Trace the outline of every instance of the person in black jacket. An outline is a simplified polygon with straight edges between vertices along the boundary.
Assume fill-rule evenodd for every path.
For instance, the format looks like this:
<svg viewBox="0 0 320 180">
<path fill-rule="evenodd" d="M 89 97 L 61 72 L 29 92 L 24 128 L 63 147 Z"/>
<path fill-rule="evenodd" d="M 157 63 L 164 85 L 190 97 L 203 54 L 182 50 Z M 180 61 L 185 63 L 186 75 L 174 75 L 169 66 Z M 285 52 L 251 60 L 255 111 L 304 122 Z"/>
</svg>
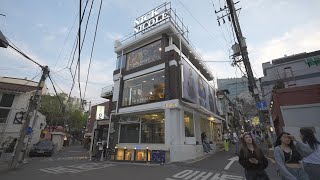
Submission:
<svg viewBox="0 0 320 180">
<path fill-rule="evenodd" d="M 244 167 L 245 171 L 245 176 L 247 180 L 269 180 L 269 178 L 265 170 L 266 169 L 268 165 L 268 161 L 264 155 L 260 148 L 258 148 L 251 136 L 250 133 L 245 133 L 242 139 L 242 146 L 240 150 L 239 157 L 239 163 Z"/>
</svg>

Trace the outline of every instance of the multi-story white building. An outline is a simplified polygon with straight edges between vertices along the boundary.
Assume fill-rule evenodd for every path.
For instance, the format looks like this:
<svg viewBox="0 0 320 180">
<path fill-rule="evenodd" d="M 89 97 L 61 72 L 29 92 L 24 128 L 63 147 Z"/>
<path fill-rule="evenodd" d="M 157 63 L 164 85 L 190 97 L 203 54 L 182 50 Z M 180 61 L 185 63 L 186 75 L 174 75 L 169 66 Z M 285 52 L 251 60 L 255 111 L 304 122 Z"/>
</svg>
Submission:
<svg viewBox="0 0 320 180">
<path fill-rule="evenodd" d="M 262 64 L 263 71 L 264 75 L 261 79 L 261 86 L 263 90 L 263 95 L 269 103 L 271 99 L 271 93 L 275 85 L 279 84 L 284 83 L 285 88 L 294 87 L 305 86 L 317 84 L 320 84 L 320 49 L 319 51 L 315 51 L 307 53 L 306 52 L 294 55 L 282 57 Z"/>
<path fill-rule="evenodd" d="M 29 105 L 29 99 L 33 96 L 37 86 L 37 83 L 26 79 L 13 78 L 9 77 L 0 77 L 0 147 L 5 146 L 19 136 L 19 134 L 22 124 L 22 115 L 26 112 Z M 32 138 L 28 144 L 34 144 L 39 141 L 40 136 L 41 132 L 46 125 L 46 117 L 39 112 L 33 114 L 36 114 L 36 119 L 33 115 L 29 127 L 32 128 Z M 44 87 L 44 91 L 47 91 L 46 87 Z"/>
<path fill-rule="evenodd" d="M 212 73 L 191 45 L 187 35 L 187 28 L 171 8 L 169 2 L 160 6 L 136 19 L 134 29 L 135 35 L 125 40 L 115 42 L 115 51 L 118 57 L 116 69 L 113 74 L 114 84 L 111 94 L 103 92 L 101 97 L 108 98 L 112 97 L 112 107 L 108 141 L 110 148 L 116 148 L 115 160 L 140 161 L 161 161 L 172 162 L 196 158 L 204 154 L 202 143 L 201 134 L 205 133 L 214 150 L 216 149 L 215 143 L 218 138 L 218 132 L 222 134 L 221 123 L 223 118 L 217 115 L 215 88 L 212 82 L 213 78 Z"/>
</svg>

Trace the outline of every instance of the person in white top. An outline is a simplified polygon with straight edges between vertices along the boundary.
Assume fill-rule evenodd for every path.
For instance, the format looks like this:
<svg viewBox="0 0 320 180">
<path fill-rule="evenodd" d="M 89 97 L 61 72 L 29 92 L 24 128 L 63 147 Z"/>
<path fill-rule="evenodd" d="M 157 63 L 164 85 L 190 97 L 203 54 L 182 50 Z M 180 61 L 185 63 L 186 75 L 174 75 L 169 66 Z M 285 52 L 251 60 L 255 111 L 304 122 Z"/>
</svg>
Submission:
<svg viewBox="0 0 320 180">
<path fill-rule="evenodd" d="M 238 154 L 239 150 L 239 138 L 236 132 L 233 132 L 233 141 L 235 145 L 235 154 Z"/>
<path fill-rule="evenodd" d="M 294 136 L 290 136 L 292 140 L 297 142 L 296 143 L 297 150 L 303 157 L 303 159 L 304 169 L 308 175 L 310 180 L 313 180 L 320 179 L 320 143 L 316 138 L 312 129 L 308 128 L 301 128 L 300 131 L 302 142 L 297 141 Z"/>
</svg>

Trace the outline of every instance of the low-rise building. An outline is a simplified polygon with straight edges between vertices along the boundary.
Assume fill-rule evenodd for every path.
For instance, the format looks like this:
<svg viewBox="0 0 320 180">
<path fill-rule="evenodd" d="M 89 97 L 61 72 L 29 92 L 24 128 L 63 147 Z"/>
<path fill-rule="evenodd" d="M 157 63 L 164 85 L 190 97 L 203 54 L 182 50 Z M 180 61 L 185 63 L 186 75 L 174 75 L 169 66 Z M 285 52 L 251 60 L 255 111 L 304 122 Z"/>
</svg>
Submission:
<svg viewBox="0 0 320 180">
<path fill-rule="evenodd" d="M 26 79 L 13 78 L 9 77 L 0 77 L 0 147 L 5 148 L 18 137 L 22 124 L 23 116 L 26 112 L 28 108 L 30 99 L 34 94 L 35 90 L 36 92 L 37 83 Z M 29 132 L 27 137 L 28 141 L 27 140 L 28 144 L 34 144 L 39 141 L 41 132 L 46 125 L 46 117 L 39 112 L 34 111 L 29 126 Z M 46 87 L 44 87 L 44 91 L 46 91 Z"/>
</svg>

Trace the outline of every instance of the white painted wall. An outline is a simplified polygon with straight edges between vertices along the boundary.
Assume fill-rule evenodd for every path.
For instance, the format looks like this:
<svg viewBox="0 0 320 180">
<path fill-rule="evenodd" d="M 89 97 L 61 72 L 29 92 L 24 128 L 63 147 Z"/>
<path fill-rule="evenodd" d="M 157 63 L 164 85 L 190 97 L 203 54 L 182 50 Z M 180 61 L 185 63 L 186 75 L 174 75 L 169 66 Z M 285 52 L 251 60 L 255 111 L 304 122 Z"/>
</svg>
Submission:
<svg viewBox="0 0 320 180">
<path fill-rule="evenodd" d="M 300 133 L 299 131 L 301 127 L 314 127 L 316 131 L 316 135 L 319 140 L 320 138 L 320 120 L 319 122 L 320 114 L 320 103 L 315 104 L 296 105 L 292 106 L 281 106 L 281 112 L 283 116 L 284 123 L 285 125 L 284 130 L 295 135 L 298 139 Z"/>
</svg>

